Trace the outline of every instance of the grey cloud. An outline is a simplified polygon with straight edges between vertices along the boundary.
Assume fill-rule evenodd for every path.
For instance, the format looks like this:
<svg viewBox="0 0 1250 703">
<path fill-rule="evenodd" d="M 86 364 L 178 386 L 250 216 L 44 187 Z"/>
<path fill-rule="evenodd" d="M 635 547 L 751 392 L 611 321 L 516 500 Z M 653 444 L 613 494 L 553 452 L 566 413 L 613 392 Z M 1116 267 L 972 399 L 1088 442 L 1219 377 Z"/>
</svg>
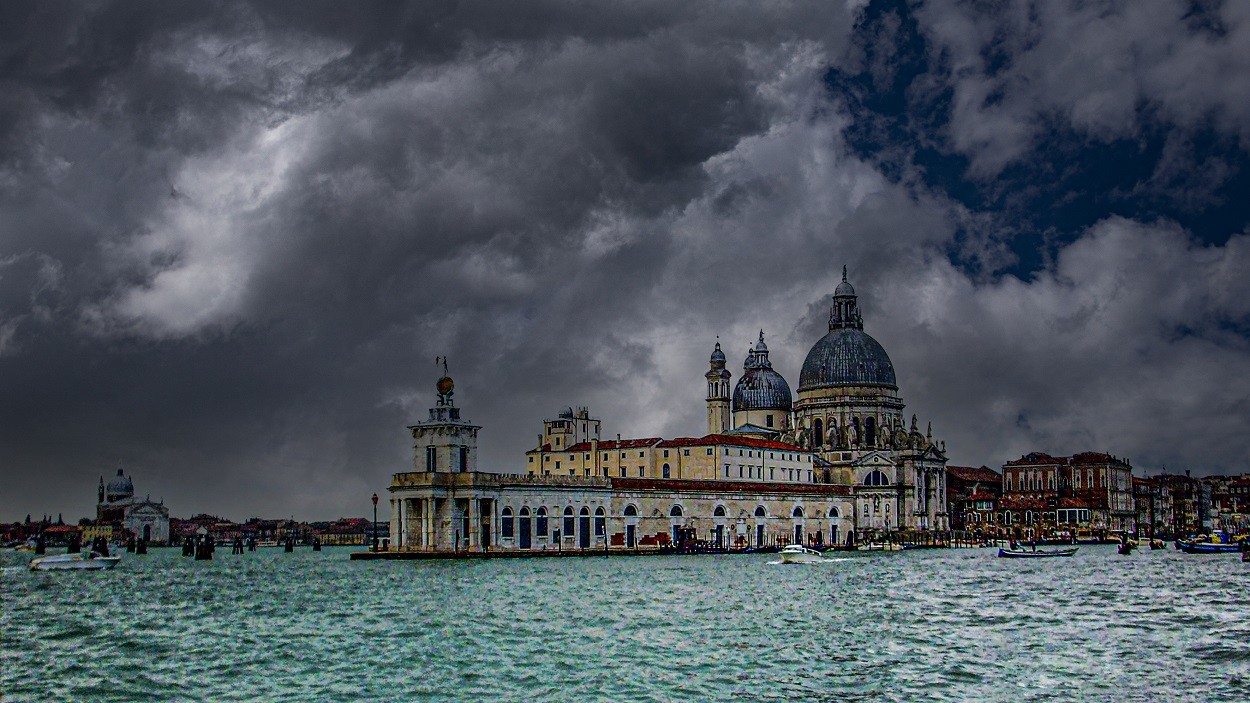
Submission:
<svg viewBox="0 0 1250 703">
<path fill-rule="evenodd" d="M 609 435 L 701 433 L 703 374 L 716 335 L 736 365 L 761 326 L 767 330 L 775 364 L 793 381 L 807 349 L 823 332 L 828 297 L 844 263 L 849 264 L 871 328 L 894 356 L 905 396 L 947 439 L 957 462 L 994 464 L 1022 447 L 1057 451 L 1087 437 L 1116 452 L 1164 458 L 1163 442 L 1220 424 L 1208 415 L 1153 414 L 1158 441 L 1124 423 L 1079 427 L 1063 409 L 1076 397 L 1102 416 L 1122 410 L 1099 399 L 1132 397 L 1146 405 L 1179 385 L 1144 386 L 1131 368 L 1157 373 L 1174 353 L 1240 368 L 1246 355 L 1220 329 L 1245 319 L 1234 284 L 1242 238 L 1210 251 L 1194 248 L 1174 228 L 1111 220 L 1059 255 L 1054 273 L 1029 282 L 972 280 L 949 264 L 951 257 L 1003 257 L 990 236 L 956 243 L 958 227 L 992 231 L 994 221 L 908 183 L 897 186 L 851 153 L 841 139 L 849 119 L 820 81 L 829 64 L 845 57 L 854 15 L 842 7 L 616 3 L 601 13 L 553 3 L 512 16 L 512 5 L 384 5 L 347 13 L 342 5 L 272 4 L 205 9 L 91 6 L 86 17 L 40 16 L 68 73 L 39 67 L 34 46 L 5 47 L 28 68 L 6 74 L 16 132 L 0 173 L 15 174 L 0 204 L 0 290 L 0 433 L 4 475 L 22 479 L 0 498 L 0 520 L 16 511 L 90 513 L 95 476 L 121 460 L 141 490 L 166 497 L 176 515 L 205 510 L 239 518 L 256 513 L 322 517 L 364 512 L 369 495 L 412 461 L 404 429 L 430 403 L 434 356 L 448 354 L 464 414 L 483 425 L 483 465 L 516 466 L 544 416 L 578 403 L 603 416 Z M 1143 305 L 1158 289 L 1114 264 L 1116 246 L 1143 253 L 1132 265 L 1189 279 L 1225 276 L 1183 296 L 1185 312 Z M 1111 341 L 1104 328 L 1144 339 L 1128 373 L 1073 363 L 1068 346 L 1102 363 L 1086 343 Z M 1119 280 L 1105 306 L 1092 291 Z M 37 291 L 44 263 L 59 276 Z M 1188 360 L 1177 373 L 1202 376 Z M 1214 467 L 1225 454 L 1203 452 Z"/>
</svg>

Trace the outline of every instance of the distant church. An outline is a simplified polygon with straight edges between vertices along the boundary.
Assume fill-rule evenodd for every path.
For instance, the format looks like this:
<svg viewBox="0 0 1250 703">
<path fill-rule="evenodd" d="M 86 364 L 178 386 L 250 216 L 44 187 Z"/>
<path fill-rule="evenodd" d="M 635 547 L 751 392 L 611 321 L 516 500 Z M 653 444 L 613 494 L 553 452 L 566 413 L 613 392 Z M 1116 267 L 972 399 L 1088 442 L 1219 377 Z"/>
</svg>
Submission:
<svg viewBox="0 0 1250 703">
<path fill-rule="evenodd" d="M 524 466 L 495 470 L 477 468 L 478 427 L 463 419 L 452 401 L 453 381 L 445 374 L 437 383 L 438 399 L 427 419 L 410 427 L 414 451 L 413 470 L 394 474 L 391 486 L 391 548 L 423 550 L 538 549 L 602 549 L 662 546 L 693 539 L 724 547 L 756 547 L 795 542 L 825 544 L 872 540 L 889 531 L 947 531 L 944 443 L 918 430 L 915 416 L 905 423 L 893 365 L 882 346 L 863 330 L 863 319 L 845 270 L 833 296 L 828 332 L 810 350 L 800 371 L 797 401 L 784 377 L 772 368 L 763 332 L 747 353 L 742 376 L 730 391 L 732 376 L 718 341 L 711 355 L 706 380 L 707 434 L 701 437 L 601 439 L 601 422 L 585 408 L 568 408 L 545 422 L 536 447 L 527 452 Z"/>
<path fill-rule="evenodd" d="M 119 468 L 116 475 L 106 485 L 101 475 L 98 492 L 97 515 L 97 524 L 115 524 L 124 528 L 137 537 L 155 543 L 167 543 L 169 538 L 169 511 L 162 502 L 152 501 L 150 497 L 136 498 L 131 478 L 125 475 L 123 470 Z"/>
</svg>

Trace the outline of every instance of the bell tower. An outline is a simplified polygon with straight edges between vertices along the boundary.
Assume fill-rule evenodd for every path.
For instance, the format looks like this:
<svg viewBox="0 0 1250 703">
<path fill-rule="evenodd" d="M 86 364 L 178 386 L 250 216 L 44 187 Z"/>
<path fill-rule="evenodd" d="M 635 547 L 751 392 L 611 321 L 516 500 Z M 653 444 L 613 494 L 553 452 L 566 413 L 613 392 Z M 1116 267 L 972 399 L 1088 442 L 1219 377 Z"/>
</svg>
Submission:
<svg viewBox="0 0 1250 703">
<path fill-rule="evenodd" d="M 707 382 L 707 395 L 706 400 L 707 406 L 708 434 L 721 434 L 727 432 L 730 428 L 731 412 L 730 403 L 731 399 L 730 386 L 731 373 L 726 369 L 726 358 L 718 341 L 710 357 L 710 369 L 705 375 Z"/>
</svg>

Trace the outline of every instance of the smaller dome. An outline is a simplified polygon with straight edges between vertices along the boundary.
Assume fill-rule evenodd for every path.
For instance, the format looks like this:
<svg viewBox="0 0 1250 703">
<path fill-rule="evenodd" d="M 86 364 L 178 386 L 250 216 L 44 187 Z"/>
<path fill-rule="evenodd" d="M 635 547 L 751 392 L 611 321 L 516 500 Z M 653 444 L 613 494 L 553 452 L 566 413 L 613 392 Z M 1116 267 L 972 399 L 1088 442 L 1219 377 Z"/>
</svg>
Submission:
<svg viewBox="0 0 1250 703">
<path fill-rule="evenodd" d="M 134 490 L 132 481 L 129 477 L 125 476 L 123 470 L 119 468 L 116 476 L 107 485 L 106 492 L 109 496 L 118 497 L 128 497 L 133 496 Z"/>
<path fill-rule="evenodd" d="M 727 359 L 720 346 L 719 342 L 717 342 L 713 351 L 710 357 L 710 362 L 714 364 L 718 363 L 722 365 L 726 363 Z"/>
<path fill-rule="evenodd" d="M 853 287 L 847 280 L 847 268 L 844 264 L 843 271 L 842 280 L 835 289 L 834 296 L 856 296 L 856 293 Z"/>
<path fill-rule="evenodd" d="M 733 408 L 734 412 L 752 410 L 776 410 L 789 411 L 792 406 L 792 396 L 790 388 L 784 378 L 770 367 L 755 367 L 747 370 L 735 386 L 733 397 Z"/>
</svg>

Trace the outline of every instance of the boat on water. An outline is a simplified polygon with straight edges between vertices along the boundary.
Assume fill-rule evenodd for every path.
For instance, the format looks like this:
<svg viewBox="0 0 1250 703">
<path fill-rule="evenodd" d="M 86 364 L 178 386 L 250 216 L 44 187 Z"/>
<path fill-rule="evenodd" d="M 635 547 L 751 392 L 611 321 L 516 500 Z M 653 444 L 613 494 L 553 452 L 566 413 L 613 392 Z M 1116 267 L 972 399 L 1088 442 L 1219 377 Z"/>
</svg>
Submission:
<svg viewBox="0 0 1250 703">
<path fill-rule="evenodd" d="M 779 552 L 782 563 L 792 564 L 793 563 L 816 563 L 824 561 L 823 555 L 818 551 L 803 546 L 798 544 L 792 544 L 787 546 Z"/>
<path fill-rule="evenodd" d="M 114 568 L 121 560 L 121 556 L 102 556 L 95 551 L 87 555 L 76 553 L 38 557 L 30 561 L 30 569 L 43 571 L 56 570 L 104 570 Z"/>
<path fill-rule="evenodd" d="M 1186 540 L 1176 540 L 1175 544 L 1176 548 L 1184 553 L 1195 554 L 1236 553 L 1242 550 L 1239 544 L 1232 543 L 1223 543 L 1201 542 Z"/>
<path fill-rule="evenodd" d="M 1035 558 L 1058 557 L 1071 557 L 1077 552 L 1079 548 L 1062 549 L 1054 550 L 1012 549 L 1000 548 L 998 556 L 1002 558 Z"/>
<path fill-rule="evenodd" d="M 900 544 L 886 543 L 877 543 L 872 543 L 862 544 L 857 547 L 857 551 L 901 551 L 905 548 Z"/>
</svg>

